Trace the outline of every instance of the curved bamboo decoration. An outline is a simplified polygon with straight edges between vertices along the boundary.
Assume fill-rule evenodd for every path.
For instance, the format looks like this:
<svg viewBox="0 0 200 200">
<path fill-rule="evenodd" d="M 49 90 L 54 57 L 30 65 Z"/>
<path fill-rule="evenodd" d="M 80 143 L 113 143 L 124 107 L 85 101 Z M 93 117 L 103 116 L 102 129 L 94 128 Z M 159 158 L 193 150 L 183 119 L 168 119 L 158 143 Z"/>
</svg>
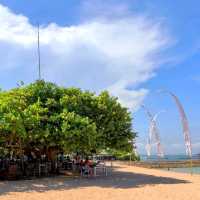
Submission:
<svg viewBox="0 0 200 200">
<path fill-rule="evenodd" d="M 159 114 L 163 112 L 163 111 L 160 112 L 154 115 L 152 115 L 150 111 L 143 105 L 142 106 L 146 112 L 148 117 L 150 121 L 149 132 L 149 136 L 148 138 L 146 147 L 147 155 L 150 156 L 151 154 L 152 143 L 153 139 L 155 139 L 157 147 L 157 153 L 158 157 L 164 157 L 164 153 L 161 143 L 160 136 L 157 126 L 156 120 Z"/>
<path fill-rule="evenodd" d="M 184 138 L 186 150 L 186 154 L 190 157 L 192 157 L 192 147 L 191 143 L 190 132 L 188 120 L 183 107 L 180 101 L 177 96 L 172 93 L 173 92 L 167 91 L 163 91 L 169 94 L 174 100 L 178 108 L 178 109 L 181 119 L 182 126 Z"/>
</svg>

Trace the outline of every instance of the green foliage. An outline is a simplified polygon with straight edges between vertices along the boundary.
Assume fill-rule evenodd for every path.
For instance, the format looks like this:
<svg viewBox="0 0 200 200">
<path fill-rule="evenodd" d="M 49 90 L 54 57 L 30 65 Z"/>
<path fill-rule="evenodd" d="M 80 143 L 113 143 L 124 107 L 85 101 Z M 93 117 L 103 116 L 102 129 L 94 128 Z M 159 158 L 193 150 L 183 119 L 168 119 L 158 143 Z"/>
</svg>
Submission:
<svg viewBox="0 0 200 200">
<path fill-rule="evenodd" d="M 95 149 L 97 133 L 96 131 L 96 127 L 95 123 L 91 122 L 88 117 L 82 117 L 78 115 L 73 112 L 66 112 L 66 111 L 61 114 L 62 119 L 62 138 L 63 138 L 61 142 L 66 148 L 67 149 L 72 152 L 74 151 L 76 152 L 89 154 L 91 150 Z"/>
<path fill-rule="evenodd" d="M 131 161 L 129 160 L 134 161 L 139 161 L 140 159 L 140 157 L 134 153 L 132 152 L 133 153 L 121 152 L 119 151 L 115 153 L 114 156 L 115 156 L 117 160 L 127 161 Z"/>
<path fill-rule="evenodd" d="M 24 148 L 32 147 L 34 146 L 40 149 L 53 147 L 70 152 L 78 152 L 84 154 L 89 154 L 92 152 L 97 152 L 107 148 L 115 150 L 122 150 L 125 152 L 130 152 L 131 147 L 130 142 L 136 135 L 132 130 L 132 121 L 130 113 L 128 112 L 126 108 L 122 107 L 116 98 L 112 97 L 105 91 L 98 96 L 93 93 L 75 88 L 65 88 L 59 87 L 55 84 L 42 81 L 36 81 L 36 82 L 27 86 L 22 85 L 21 87 L 7 91 L 0 91 L 0 145 L 5 148 L 9 145 L 18 145 Z"/>
</svg>

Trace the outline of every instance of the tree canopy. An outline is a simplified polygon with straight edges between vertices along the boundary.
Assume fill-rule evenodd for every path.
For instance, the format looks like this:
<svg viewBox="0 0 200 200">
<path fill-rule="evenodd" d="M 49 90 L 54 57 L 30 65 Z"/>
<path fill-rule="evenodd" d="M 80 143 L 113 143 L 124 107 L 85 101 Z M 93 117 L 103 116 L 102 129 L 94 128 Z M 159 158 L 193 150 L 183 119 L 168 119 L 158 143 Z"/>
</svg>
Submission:
<svg viewBox="0 0 200 200">
<path fill-rule="evenodd" d="M 131 142 L 136 135 L 132 130 L 132 121 L 131 116 L 127 109 L 121 106 L 116 97 L 111 97 L 107 91 L 103 91 L 101 94 L 97 95 L 88 91 L 83 91 L 77 88 L 68 88 L 60 87 L 55 84 L 41 80 L 26 86 L 22 86 L 17 88 L 6 91 L 0 91 L 0 147 L 6 149 L 12 146 L 18 146 L 21 150 L 26 148 L 35 147 L 42 150 L 43 149 L 56 148 L 70 153 L 77 152 L 85 154 L 89 154 L 93 152 L 98 152 L 102 150 L 108 149 L 130 151 L 132 143 Z"/>
</svg>

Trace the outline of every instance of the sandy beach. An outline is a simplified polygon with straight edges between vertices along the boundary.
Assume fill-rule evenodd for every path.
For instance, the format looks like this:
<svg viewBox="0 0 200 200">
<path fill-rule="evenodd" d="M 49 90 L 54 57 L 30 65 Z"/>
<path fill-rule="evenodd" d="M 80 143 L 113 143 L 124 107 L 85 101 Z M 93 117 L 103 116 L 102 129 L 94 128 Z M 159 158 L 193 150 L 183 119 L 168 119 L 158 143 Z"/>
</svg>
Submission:
<svg viewBox="0 0 200 200">
<path fill-rule="evenodd" d="M 4 181 L 0 182 L 0 200 L 17 200 L 15 199 L 24 200 L 67 200 L 65 199 L 74 200 L 103 200 L 107 199 L 112 200 L 138 200 L 136 199 L 145 200 L 200 200 L 200 175 L 194 175 L 171 172 L 151 169 L 147 169 L 119 164 L 115 163 L 113 172 L 106 177 L 86 178 L 70 178 L 62 176 L 58 177 L 37 179 L 36 180 Z"/>
</svg>

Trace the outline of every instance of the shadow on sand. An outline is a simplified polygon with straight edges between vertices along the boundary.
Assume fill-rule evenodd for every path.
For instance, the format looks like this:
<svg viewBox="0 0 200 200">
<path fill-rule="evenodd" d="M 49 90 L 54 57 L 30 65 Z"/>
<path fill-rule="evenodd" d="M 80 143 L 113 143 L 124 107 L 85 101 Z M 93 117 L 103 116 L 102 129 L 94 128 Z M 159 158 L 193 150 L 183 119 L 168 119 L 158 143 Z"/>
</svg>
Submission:
<svg viewBox="0 0 200 200">
<path fill-rule="evenodd" d="M 69 178 L 62 176 L 38 179 L 32 180 L 8 181 L 4 181 L 0 182 L 0 196 L 3 195 L 8 194 L 11 192 L 30 192 L 34 191 L 39 192 L 44 192 L 52 190 L 56 190 L 59 191 L 71 189 L 81 188 L 93 186 L 105 188 L 117 188 L 126 189 L 131 188 L 142 187 L 146 185 L 167 184 L 181 184 L 190 183 L 189 181 L 172 178 L 165 177 L 161 177 L 150 175 L 139 173 L 125 172 L 117 170 L 113 170 L 112 174 L 110 174 L 106 177 L 100 176 L 102 177 L 90 178 Z"/>
</svg>

